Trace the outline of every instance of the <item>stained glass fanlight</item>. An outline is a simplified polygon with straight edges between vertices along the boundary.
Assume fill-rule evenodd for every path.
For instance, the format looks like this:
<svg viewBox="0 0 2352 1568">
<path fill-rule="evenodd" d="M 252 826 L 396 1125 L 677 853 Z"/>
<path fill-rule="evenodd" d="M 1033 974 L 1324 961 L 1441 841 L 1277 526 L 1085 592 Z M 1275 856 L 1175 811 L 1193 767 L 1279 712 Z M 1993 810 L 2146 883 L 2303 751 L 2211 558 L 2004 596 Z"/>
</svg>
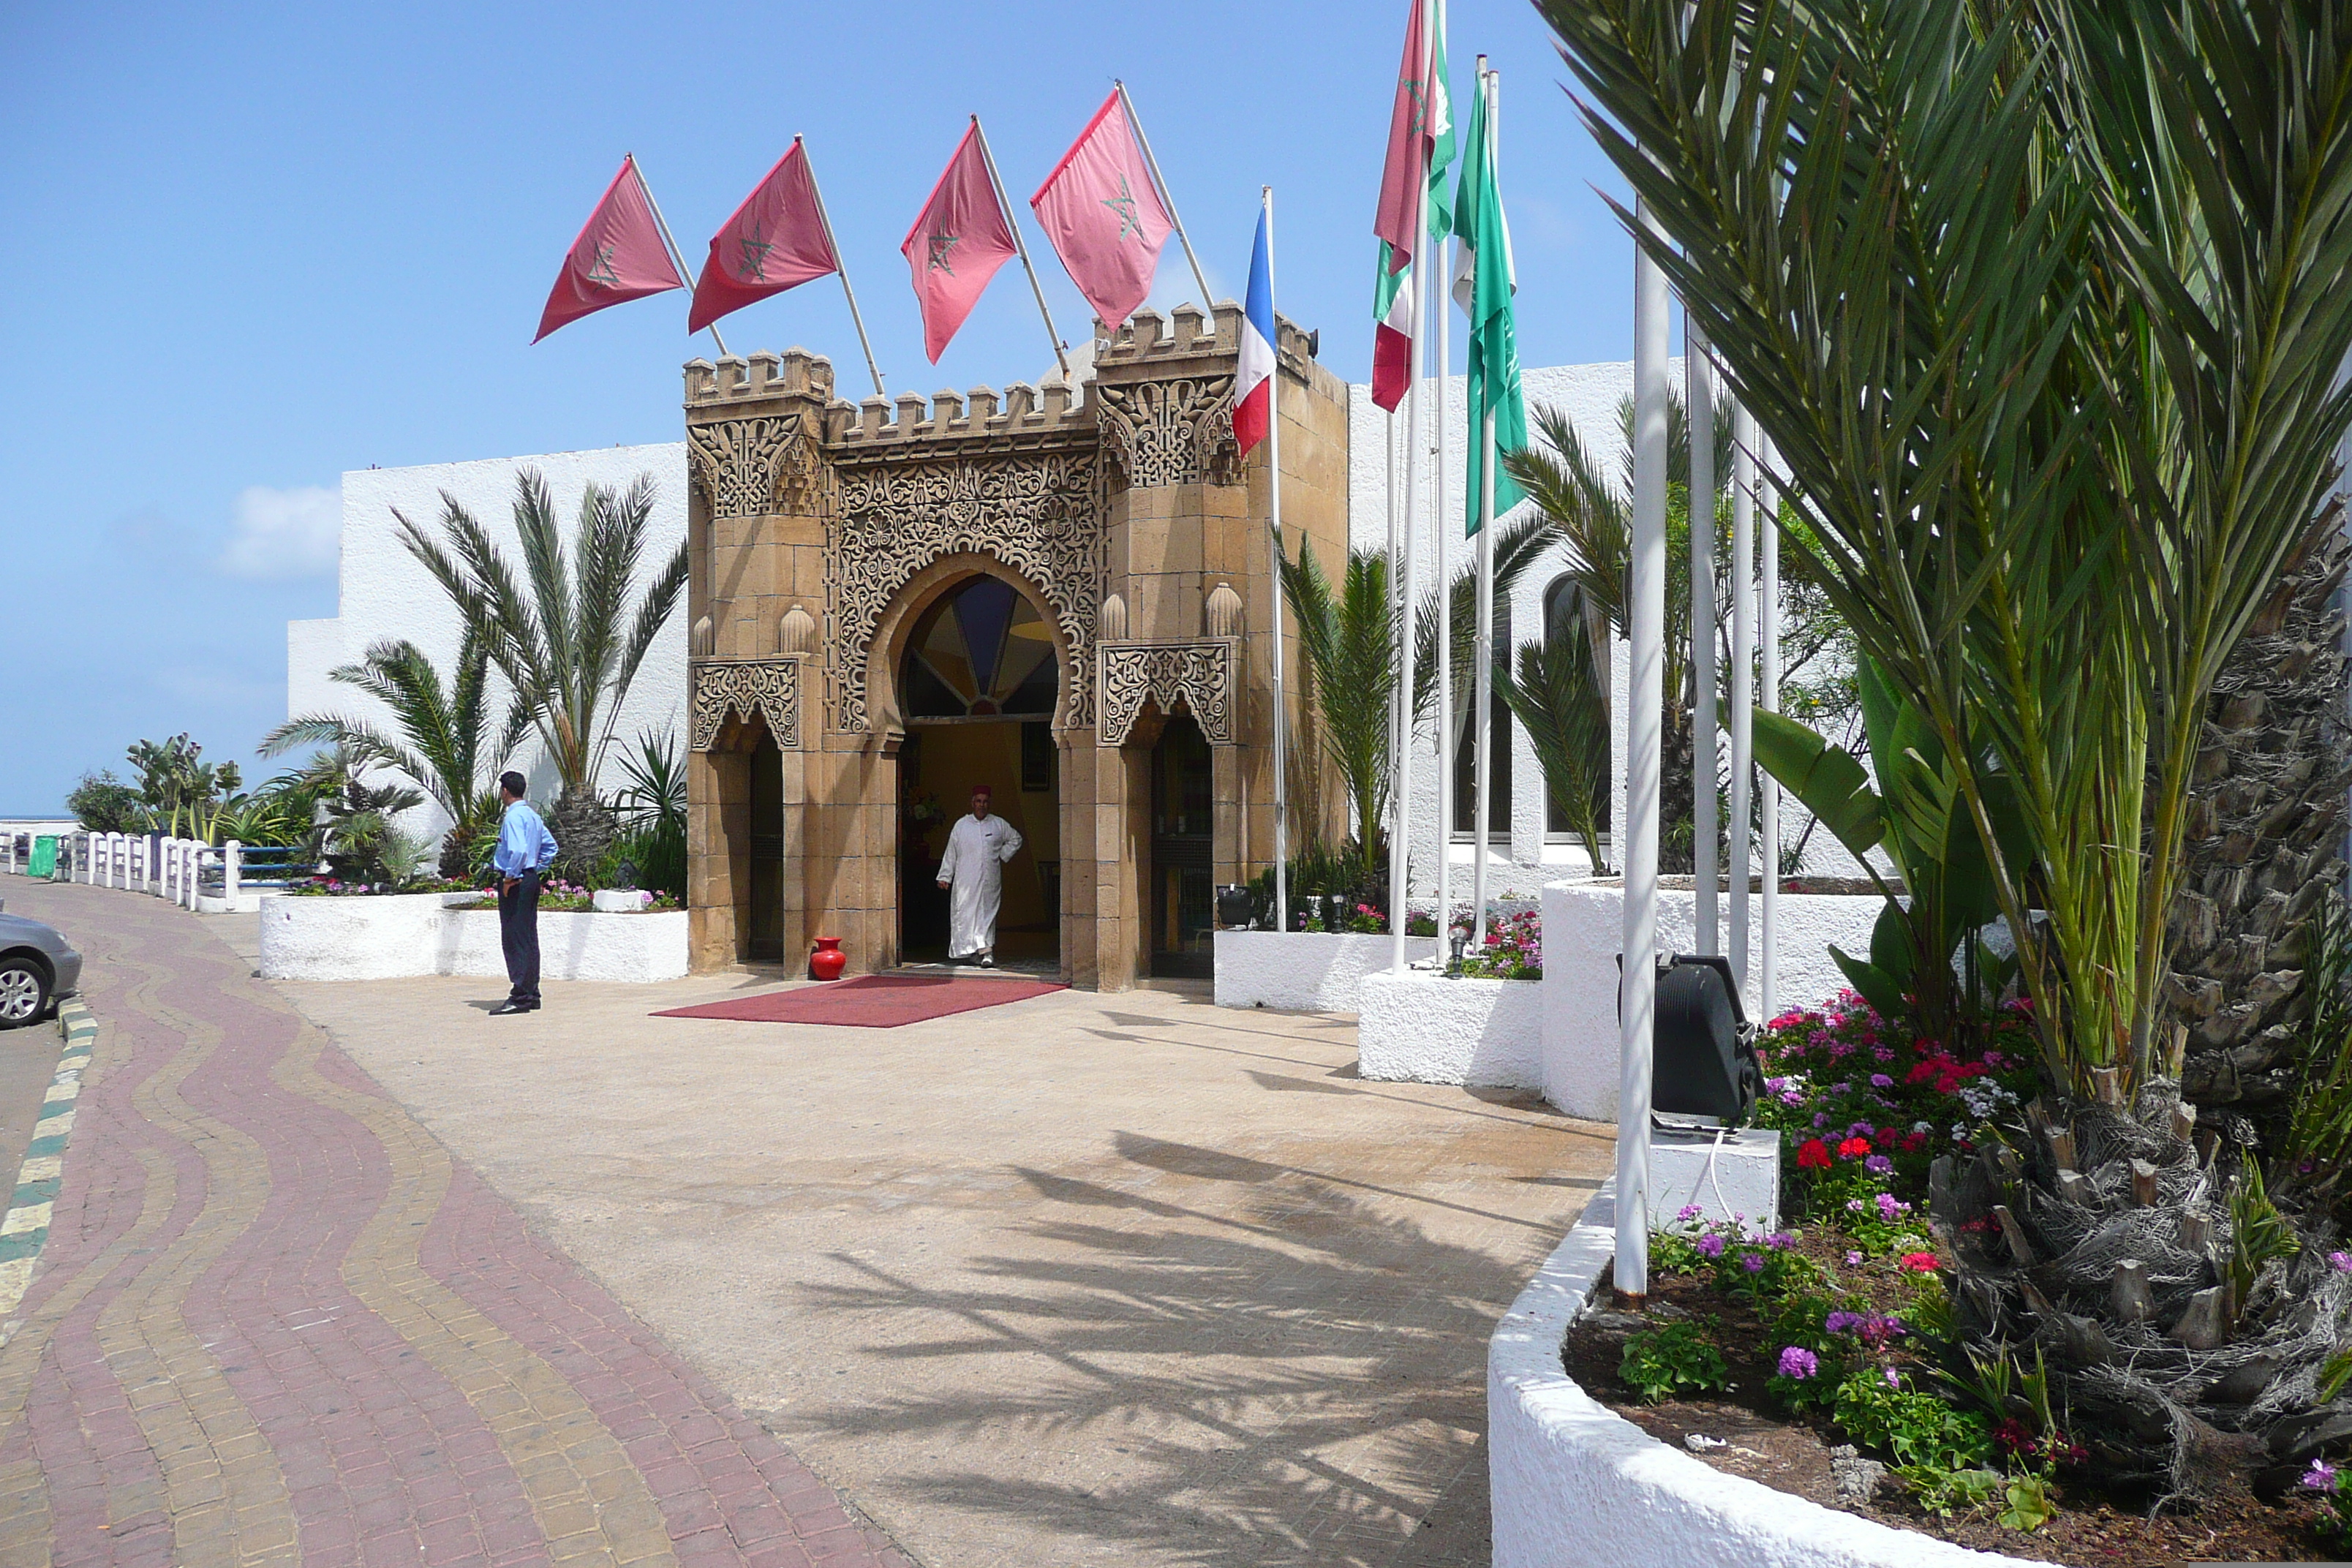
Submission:
<svg viewBox="0 0 2352 1568">
<path fill-rule="evenodd" d="M 909 646 L 903 684 L 904 712 L 910 718 L 1051 718 L 1057 694 L 1056 664 L 1050 628 L 1024 595 L 999 578 L 979 575 L 925 611 Z"/>
</svg>

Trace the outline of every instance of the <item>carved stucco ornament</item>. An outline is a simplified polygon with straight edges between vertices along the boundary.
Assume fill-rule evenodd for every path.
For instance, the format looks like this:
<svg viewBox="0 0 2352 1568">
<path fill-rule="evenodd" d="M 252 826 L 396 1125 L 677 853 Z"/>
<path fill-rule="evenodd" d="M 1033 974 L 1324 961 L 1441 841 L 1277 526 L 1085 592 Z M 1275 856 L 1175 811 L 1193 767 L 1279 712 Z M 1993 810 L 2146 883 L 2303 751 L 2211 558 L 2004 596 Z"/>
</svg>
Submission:
<svg viewBox="0 0 2352 1568">
<path fill-rule="evenodd" d="M 1234 692 L 1237 644 L 1227 639 L 1105 646 L 1100 652 L 1101 700 L 1097 743 L 1108 748 L 1124 744 L 1146 700 L 1155 701 L 1163 713 L 1171 712 L 1181 699 L 1206 739 L 1213 743 L 1230 743 L 1234 738 Z"/>
<path fill-rule="evenodd" d="M 1107 451 L 1130 487 L 1148 488 L 1202 482 L 1233 484 L 1240 482 L 1241 455 L 1232 432 L 1233 377 L 1227 374 L 1135 383 L 1097 383 L 1096 396 Z"/>
<path fill-rule="evenodd" d="M 689 426 L 690 477 L 717 518 L 739 518 L 803 510 L 818 471 L 816 458 L 802 430 L 802 416 L 795 414 L 750 417 Z"/>
<path fill-rule="evenodd" d="M 779 748 L 789 750 L 799 746 L 799 660 L 781 659 L 698 662 L 693 666 L 689 746 L 696 751 L 712 750 L 729 716 L 761 717 Z"/>
<path fill-rule="evenodd" d="M 837 504 L 825 522 L 826 635 L 824 639 L 829 697 L 839 730 L 854 732 L 870 729 L 867 700 L 870 650 L 881 616 L 916 573 L 946 556 L 968 552 L 987 556 L 1013 569 L 1047 604 L 1073 660 L 1072 675 L 1091 668 L 1104 555 L 1092 452 L 1050 451 L 845 468 L 838 473 Z M 1091 722 L 1092 689 L 1084 679 L 1066 679 L 1063 724 L 1082 729 Z"/>
</svg>

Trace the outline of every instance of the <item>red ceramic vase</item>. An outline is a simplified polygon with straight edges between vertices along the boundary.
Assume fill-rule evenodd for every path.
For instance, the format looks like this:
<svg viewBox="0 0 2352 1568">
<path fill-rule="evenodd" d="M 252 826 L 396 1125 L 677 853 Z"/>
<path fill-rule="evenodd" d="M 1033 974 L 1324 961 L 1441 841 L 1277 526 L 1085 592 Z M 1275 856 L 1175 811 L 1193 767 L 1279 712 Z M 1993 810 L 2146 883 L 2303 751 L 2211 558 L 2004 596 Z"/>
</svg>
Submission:
<svg viewBox="0 0 2352 1568">
<path fill-rule="evenodd" d="M 840 939 L 836 937 L 818 937 L 809 963 L 809 970 L 812 977 L 819 981 L 831 981 L 839 979 L 846 965 L 847 957 L 840 949 Z"/>
</svg>

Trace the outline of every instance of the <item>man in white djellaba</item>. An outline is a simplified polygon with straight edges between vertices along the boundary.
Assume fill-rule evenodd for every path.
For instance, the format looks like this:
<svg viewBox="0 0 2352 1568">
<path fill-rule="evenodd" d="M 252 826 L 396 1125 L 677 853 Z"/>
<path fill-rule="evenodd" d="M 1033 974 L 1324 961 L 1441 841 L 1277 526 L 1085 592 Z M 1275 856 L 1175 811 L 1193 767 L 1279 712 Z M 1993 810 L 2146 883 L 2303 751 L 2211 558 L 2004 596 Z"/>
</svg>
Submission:
<svg viewBox="0 0 2352 1568">
<path fill-rule="evenodd" d="M 1022 848 L 1024 838 L 1008 822 L 991 814 L 992 790 L 984 784 L 972 789 L 970 815 L 955 823 L 939 870 L 938 886 L 951 889 L 950 946 L 950 963 L 976 962 L 983 967 L 993 967 L 994 933 L 1001 903 L 1003 867 Z"/>
</svg>

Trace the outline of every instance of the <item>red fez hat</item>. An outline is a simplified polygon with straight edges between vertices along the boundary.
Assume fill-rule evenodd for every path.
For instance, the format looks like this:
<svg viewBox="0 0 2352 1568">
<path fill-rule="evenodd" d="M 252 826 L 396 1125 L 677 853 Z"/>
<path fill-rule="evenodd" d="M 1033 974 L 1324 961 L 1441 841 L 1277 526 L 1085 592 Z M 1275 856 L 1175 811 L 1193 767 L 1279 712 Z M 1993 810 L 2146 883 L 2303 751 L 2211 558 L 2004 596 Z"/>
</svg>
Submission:
<svg viewBox="0 0 2352 1568">
<path fill-rule="evenodd" d="M 985 796 L 992 799 L 992 787 L 986 784 L 981 784 L 973 786 L 971 794 L 975 796 Z"/>
</svg>

